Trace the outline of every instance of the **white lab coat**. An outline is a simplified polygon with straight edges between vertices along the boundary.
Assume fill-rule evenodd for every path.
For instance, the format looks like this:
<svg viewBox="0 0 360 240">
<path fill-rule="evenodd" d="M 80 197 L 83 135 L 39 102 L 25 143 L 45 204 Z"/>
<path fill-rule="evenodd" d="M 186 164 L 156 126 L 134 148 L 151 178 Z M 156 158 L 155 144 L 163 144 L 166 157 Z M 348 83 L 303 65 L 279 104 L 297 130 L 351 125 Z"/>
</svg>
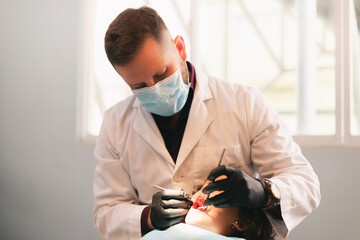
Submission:
<svg viewBox="0 0 360 240">
<path fill-rule="evenodd" d="M 151 114 L 142 107 L 140 102 L 135 96 L 131 96 L 106 111 L 95 149 L 95 154 L 97 161 L 94 183 L 95 207 L 95 226 L 103 239 L 139 239 L 141 235 L 140 219 L 143 208 L 151 203 L 152 195 L 158 191 L 149 184 L 153 184 L 168 188 L 183 188 L 186 192 L 193 193 L 199 185 L 202 185 L 211 170 L 216 167 L 224 148 L 226 148 L 222 164 L 241 168 L 251 176 L 270 178 L 281 189 L 281 206 L 283 221 L 278 221 L 267 215 L 278 236 L 283 237 L 318 206 L 320 199 L 319 181 L 310 164 L 304 157 L 287 129 L 280 120 L 276 112 L 272 109 L 258 90 L 240 85 L 219 80 L 197 72 L 195 92 L 179 153 L 175 164 L 166 148 L 161 134 Z"/>
</svg>

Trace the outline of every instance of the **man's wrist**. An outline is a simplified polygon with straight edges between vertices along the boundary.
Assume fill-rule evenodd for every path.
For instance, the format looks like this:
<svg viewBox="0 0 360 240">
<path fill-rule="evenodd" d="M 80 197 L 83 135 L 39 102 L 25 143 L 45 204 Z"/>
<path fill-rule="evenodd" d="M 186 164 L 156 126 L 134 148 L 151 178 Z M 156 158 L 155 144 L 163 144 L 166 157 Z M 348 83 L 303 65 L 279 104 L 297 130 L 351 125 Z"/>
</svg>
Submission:
<svg viewBox="0 0 360 240">
<path fill-rule="evenodd" d="M 151 223 L 150 216 L 150 214 L 151 206 L 146 206 L 148 207 L 145 207 L 141 215 L 141 232 L 142 236 L 154 229 Z"/>
<path fill-rule="evenodd" d="M 266 202 L 264 206 L 264 207 L 268 207 L 270 204 L 271 206 L 272 200 L 268 193 L 265 191 L 267 201 Z"/>
<path fill-rule="evenodd" d="M 150 230 L 154 230 L 155 228 L 152 224 L 151 219 L 150 215 L 151 217 L 151 208 L 148 215 L 147 224 Z"/>
<path fill-rule="evenodd" d="M 265 178 L 263 179 L 258 179 L 261 183 L 264 189 L 265 193 L 267 197 L 267 201 L 264 207 L 263 206 L 263 210 L 265 210 L 278 206 L 280 203 L 280 192 L 279 188 L 274 184 L 276 183 L 271 182 L 271 180 Z"/>
</svg>

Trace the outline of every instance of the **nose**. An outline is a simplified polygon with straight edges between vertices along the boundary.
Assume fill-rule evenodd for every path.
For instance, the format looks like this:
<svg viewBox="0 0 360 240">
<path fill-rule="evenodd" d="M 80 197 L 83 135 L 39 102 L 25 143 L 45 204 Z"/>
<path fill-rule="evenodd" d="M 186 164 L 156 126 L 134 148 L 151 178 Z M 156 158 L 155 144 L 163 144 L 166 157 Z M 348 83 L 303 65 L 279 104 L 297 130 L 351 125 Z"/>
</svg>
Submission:
<svg viewBox="0 0 360 240">
<path fill-rule="evenodd" d="M 156 84 L 162 80 L 153 79 L 149 79 L 149 80 L 145 82 L 147 87 L 151 87 L 155 85 Z"/>
<path fill-rule="evenodd" d="M 155 85 L 156 84 L 154 80 L 152 79 L 151 79 L 147 81 L 146 84 L 147 87 L 151 87 Z"/>
</svg>

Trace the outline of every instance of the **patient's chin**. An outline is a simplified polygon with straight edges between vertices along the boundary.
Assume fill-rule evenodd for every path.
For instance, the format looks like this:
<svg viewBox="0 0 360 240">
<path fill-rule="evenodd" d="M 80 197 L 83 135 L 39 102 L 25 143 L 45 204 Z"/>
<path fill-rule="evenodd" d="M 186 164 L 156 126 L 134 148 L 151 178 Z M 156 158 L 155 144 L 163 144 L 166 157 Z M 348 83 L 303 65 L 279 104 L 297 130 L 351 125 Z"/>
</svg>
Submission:
<svg viewBox="0 0 360 240">
<path fill-rule="evenodd" d="M 186 214 L 185 223 L 188 224 L 196 226 L 196 224 L 200 222 L 201 220 L 201 214 L 195 212 L 198 211 L 193 208 L 190 208 L 190 209 L 187 215 Z"/>
<path fill-rule="evenodd" d="M 216 233 L 220 233 L 219 229 L 218 229 L 214 226 L 212 221 L 210 217 L 204 212 L 202 212 L 193 208 L 191 208 L 188 213 L 185 219 L 185 223 L 190 225 L 205 229 L 206 230 Z"/>
</svg>

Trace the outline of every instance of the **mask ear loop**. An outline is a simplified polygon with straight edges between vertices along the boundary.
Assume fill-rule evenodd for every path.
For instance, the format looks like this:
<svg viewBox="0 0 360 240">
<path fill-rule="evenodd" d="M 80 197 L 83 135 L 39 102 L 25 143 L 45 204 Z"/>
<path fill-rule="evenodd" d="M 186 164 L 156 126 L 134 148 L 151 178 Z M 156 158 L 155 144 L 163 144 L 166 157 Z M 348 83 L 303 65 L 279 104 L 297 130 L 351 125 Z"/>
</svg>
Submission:
<svg viewBox="0 0 360 240">
<path fill-rule="evenodd" d="M 188 81 L 190 81 L 189 74 L 188 65 L 187 67 L 186 61 L 182 62 L 184 63 L 186 69 L 187 77 L 187 84 L 188 86 L 190 82 Z"/>
</svg>

